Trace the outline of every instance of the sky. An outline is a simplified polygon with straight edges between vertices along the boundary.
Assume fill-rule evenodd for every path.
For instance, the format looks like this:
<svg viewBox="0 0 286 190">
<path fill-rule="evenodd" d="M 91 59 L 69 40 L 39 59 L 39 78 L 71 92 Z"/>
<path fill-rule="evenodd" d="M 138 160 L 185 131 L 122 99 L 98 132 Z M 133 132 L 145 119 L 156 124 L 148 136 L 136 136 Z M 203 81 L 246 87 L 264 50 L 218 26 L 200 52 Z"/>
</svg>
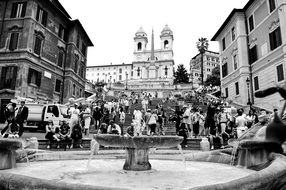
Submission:
<svg viewBox="0 0 286 190">
<path fill-rule="evenodd" d="M 94 45 L 88 49 L 87 65 L 90 66 L 127 63 L 132 63 L 133 59 L 134 45 L 134 37 L 137 30 L 142 26 L 148 36 L 149 42 L 146 49 L 151 49 L 151 41 L 152 27 L 154 30 L 154 37 L 155 49 L 160 49 L 160 35 L 162 30 L 167 23 L 173 32 L 174 38 L 173 47 L 175 65 L 183 64 L 187 69 L 191 58 L 198 54 L 196 43 L 200 37 L 205 37 L 210 41 L 233 9 L 234 8 L 242 8 L 249 0 L 84 0 L 80 1 L 76 0 L 59 0 L 73 19 L 79 19 Z M 217 42 L 210 42 L 208 50 L 218 52 L 219 50 Z"/>
</svg>

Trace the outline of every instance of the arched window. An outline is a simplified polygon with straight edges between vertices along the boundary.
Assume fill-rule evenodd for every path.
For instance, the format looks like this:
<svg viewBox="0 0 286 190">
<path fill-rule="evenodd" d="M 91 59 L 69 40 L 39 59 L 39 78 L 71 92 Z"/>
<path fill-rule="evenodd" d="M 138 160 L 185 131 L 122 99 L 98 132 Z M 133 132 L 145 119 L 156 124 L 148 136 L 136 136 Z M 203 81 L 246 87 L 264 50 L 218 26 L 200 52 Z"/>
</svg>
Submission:
<svg viewBox="0 0 286 190">
<path fill-rule="evenodd" d="M 137 50 L 140 51 L 142 50 L 142 43 L 140 41 L 137 45 Z"/>
<path fill-rule="evenodd" d="M 169 45 L 169 44 L 168 40 L 165 40 L 164 43 L 164 49 L 168 49 Z"/>
</svg>

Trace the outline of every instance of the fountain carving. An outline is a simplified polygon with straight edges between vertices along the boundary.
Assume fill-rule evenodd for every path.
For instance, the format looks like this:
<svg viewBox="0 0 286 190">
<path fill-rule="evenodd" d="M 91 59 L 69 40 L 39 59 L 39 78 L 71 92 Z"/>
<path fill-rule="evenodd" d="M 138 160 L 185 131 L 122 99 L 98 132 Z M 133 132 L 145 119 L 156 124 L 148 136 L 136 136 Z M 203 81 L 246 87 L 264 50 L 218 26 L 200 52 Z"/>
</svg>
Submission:
<svg viewBox="0 0 286 190">
<path fill-rule="evenodd" d="M 270 164 L 271 158 L 270 154 L 273 152 L 279 154 L 283 153 L 282 145 L 286 139 L 286 124 L 282 122 L 281 118 L 285 110 L 286 102 L 283 107 L 279 116 L 274 112 L 274 118 L 265 128 L 262 135 L 258 138 L 254 137 L 250 139 L 244 139 L 238 142 L 237 155 L 238 153 L 237 162 L 238 165 L 257 170 L 264 168 Z M 273 87 L 262 91 L 256 92 L 255 95 L 257 97 L 265 97 L 278 92 L 286 100 L 286 89 L 279 87 Z"/>
<path fill-rule="evenodd" d="M 149 148 L 164 148 L 175 147 L 181 143 L 184 137 L 174 136 L 142 136 L 128 137 L 116 135 L 102 134 L 100 135 L 94 135 L 94 137 L 98 143 L 105 146 L 114 147 L 121 147 L 126 148 L 126 156 L 125 163 L 123 167 L 124 170 L 133 170 L 138 171 L 151 170 L 151 165 L 149 162 Z"/>
</svg>

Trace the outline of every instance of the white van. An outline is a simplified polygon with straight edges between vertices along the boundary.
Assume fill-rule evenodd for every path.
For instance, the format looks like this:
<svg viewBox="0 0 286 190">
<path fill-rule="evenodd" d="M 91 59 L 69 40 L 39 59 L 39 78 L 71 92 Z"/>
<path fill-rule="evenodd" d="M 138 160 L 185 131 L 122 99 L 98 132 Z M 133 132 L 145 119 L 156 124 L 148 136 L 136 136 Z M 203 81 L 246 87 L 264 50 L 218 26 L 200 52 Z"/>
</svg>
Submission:
<svg viewBox="0 0 286 190">
<path fill-rule="evenodd" d="M 26 125 L 25 123 L 23 128 L 34 129 L 44 131 L 45 131 L 45 127 L 49 120 L 53 121 L 54 125 L 59 125 L 60 120 L 61 121 L 65 121 L 69 124 L 68 108 L 67 106 L 59 104 L 49 104 L 45 105 L 41 104 L 32 104 L 28 103 L 24 105 L 27 106 L 29 110 L 29 112 Z M 19 106 L 18 104 L 17 107 Z"/>
</svg>

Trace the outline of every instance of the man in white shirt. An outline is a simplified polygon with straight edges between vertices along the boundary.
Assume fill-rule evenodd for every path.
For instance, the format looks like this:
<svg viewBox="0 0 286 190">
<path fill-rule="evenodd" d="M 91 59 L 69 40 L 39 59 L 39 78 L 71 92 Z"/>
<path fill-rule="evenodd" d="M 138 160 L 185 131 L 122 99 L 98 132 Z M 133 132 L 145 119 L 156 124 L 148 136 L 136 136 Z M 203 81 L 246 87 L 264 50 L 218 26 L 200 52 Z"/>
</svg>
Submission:
<svg viewBox="0 0 286 190">
<path fill-rule="evenodd" d="M 239 110 L 237 111 L 238 115 L 236 118 L 237 134 L 238 139 L 247 129 L 246 124 L 246 119 L 243 115 L 243 114 L 242 110 Z"/>
</svg>

